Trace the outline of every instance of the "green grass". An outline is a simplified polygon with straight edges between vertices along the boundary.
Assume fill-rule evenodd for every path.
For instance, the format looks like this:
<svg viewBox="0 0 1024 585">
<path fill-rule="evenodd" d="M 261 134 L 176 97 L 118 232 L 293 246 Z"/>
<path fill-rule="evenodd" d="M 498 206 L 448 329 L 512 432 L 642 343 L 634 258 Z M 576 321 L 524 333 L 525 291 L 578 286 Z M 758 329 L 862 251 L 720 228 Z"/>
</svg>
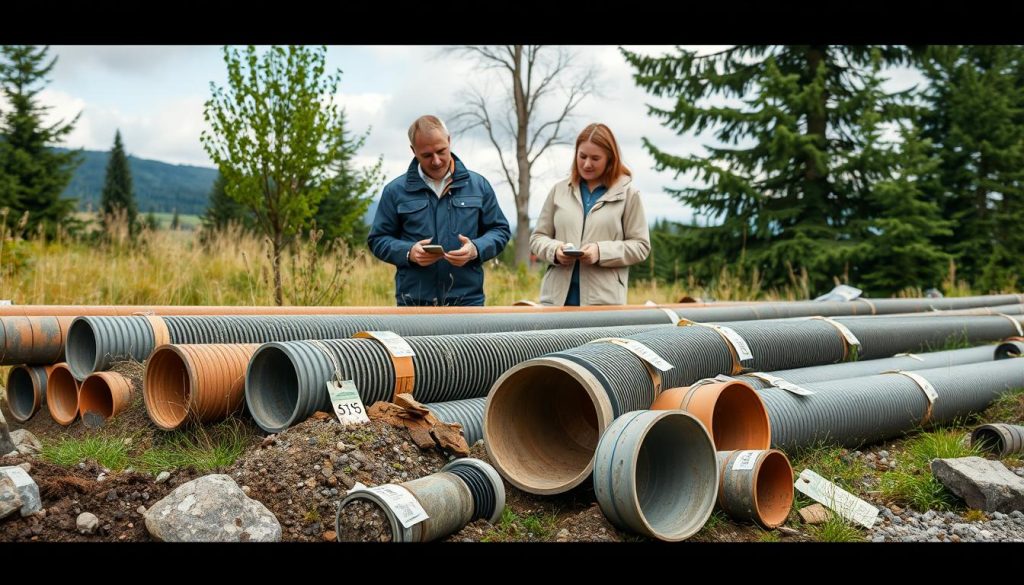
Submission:
<svg viewBox="0 0 1024 585">
<path fill-rule="evenodd" d="M 999 423 L 1020 424 L 1024 423 L 1024 388 L 1019 388 L 1004 393 L 995 401 L 980 415 L 980 423 Z M 1013 358 L 1016 359 L 1024 359 L 1024 358 Z"/>
<path fill-rule="evenodd" d="M 892 454 L 899 462 L 899 468 L 882 473 L 880 484 L 882 496 L 909 506 L 919 511 L 938 510 L 949 510 L 959 507 L 959 499 L 945 488 L 932 474 L 930 467 L 931 460 L 937 458 L 954 458 L 980 455 L 979 451 L 973 448 L 965 441 L 961 430 L 940 430 L 921 434 L 906 441 L 899 452 Z"/>
<path fill-rule="evenodd" d="M 93 460 L 112 471 L 118 471 L 131 467 L 138 470 L 156 473 L 180 468 L 193 467 L 202 472 L 229 466 L 243 453 L 253 431 L 249 430 L 238 419 L 230 419 L 208 428 L 198 427 L 160 435 L 154 445 L 139 453 L 132 453 L 132 445 L 138 445 L 139 441 L 126 442 L 127 437 L 100 435 L 77 439 L 65 438 L 53 443 L 44 443 L 42 455 L 46 460 L 59 465 L 73 466 L 84 460 Z"/>
<path fill-rule="evenodd" d="M 101 465 L 114 471 L 118 471 L 130 466 L 129 446 L 121 438 L 97 436 L 81 439 L 64 438 L 54 443 L 44 443 L 42 451 L 42 457 L 51 463 L 70 467 L 86 460 L 94 460 Z"/>
<path fill-rule="evenodd" d="M 701 529 L 695 536 L 704 536 L 709 535 L 714 532 L 715 529 L 729 522 L 729 518 L 722 509 L 715 508 L 710 516 Z"/>
<path fill-rule="evenodd" d="M 810 531 L 812 535 L 817 541 L 824 542 L 863 542 L 864 538 L 860 530 L 856 527 L 848 523 L 839 515 L 829 511 L 827 521 L 821 524 L 812 527 Z"/>
<path fill-rule="evenodd" d="M 482 541 L 487 542 L 534 540 L 544 540 L 553 535 L 556 525 L 556 518 L 553 514 L 538 512 L 522 515 L 518 514 L 507 506 L 503 511 L 500 519 L 493 529 L 483 536 Z"/>
<path fill-rule="evenodd" d="M 773 530 L 767 531 L 762 531 L 758 538 L 758 542 L 780 542 L 781 538 L 778 532 Z"/>
<path fill-rule="evenodd" d="M 805 469 L 809 469 L 852 493 L 860 493 L 862 489 L 862 481 L 865 476 L 872 474 L 872 470 L 863 459 L 852 457 L 845 448 L 820 442 L 815 445 L 797 450 L 791 461 L 794 472 L 798 474 Z"/>
<path fill-rule="evenodd" d="M 199 427 L 176 431 L 160 436 L 159 443 L 138 456 L 138 468 L 157 473 L 179 468 L 193 467 L 202 472 L 230 466 L 243 453 L 250 438 L 250 432 L 236 419 L 229 420 L 207 428 Z"/>
</svg>

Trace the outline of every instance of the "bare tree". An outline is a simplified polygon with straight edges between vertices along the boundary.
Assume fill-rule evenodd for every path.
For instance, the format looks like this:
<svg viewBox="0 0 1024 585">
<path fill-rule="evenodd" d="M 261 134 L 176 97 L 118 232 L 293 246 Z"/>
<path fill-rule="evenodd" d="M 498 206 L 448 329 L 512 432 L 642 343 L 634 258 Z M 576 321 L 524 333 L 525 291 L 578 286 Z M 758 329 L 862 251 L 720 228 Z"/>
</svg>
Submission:
<svg viewBox="0 0 1024 585">
<path fill-rule="evenodd" d="M 490 70 L 501 79 L 502 95 L 493 101 L 487 91 L 478 86 L 469 87 L 463 94 L 464 103 L 450 118 L 450 125 L 457 134 L 477 129 L 482 130 L 498 153 L 503 173 L 512 190 L 516 205 L 515 262 L 519 264 L 529 262 L 530 217 L 529 207 L 533 166 L 545 151 L 553 145 L 571 144 L 574 137 L 566 123 L 573 111 L 585 97 L 594 92 L 595 70 L 577 67 L 578 56 L 564 47 L 533 45 L 503 45 L 499 46 L 469 46 L 448 48 L 446 52 L 473 59 L 486 70 Z M 538 119 L 544 112 L 550 116 L 544 121 Z M 554 107 L 550 106 L 551 101 L 561 105 Z"/>
</svg>

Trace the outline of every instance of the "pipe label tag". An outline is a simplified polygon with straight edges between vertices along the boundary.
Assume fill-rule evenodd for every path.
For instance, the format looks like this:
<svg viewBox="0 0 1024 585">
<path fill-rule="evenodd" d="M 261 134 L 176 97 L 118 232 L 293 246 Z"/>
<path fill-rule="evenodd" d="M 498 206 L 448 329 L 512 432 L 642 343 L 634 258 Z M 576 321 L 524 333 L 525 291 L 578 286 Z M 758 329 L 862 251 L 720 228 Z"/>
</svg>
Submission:
<svg viewBox="0 0 1024 585">
<path fill-rule="evenodd" d="M 818 316 L 807 317 L 809 319 L 822 320 L 828 323 L 837 329 L 850 346 L 860 346 L 861 344 L 855 335 L 842 323 L 828 317 Z"/>
<path fill-rule="evenodd" d="M 353 380 L 344 380 L 339 383 L 333 379 L 326 383 L 331 402 L 340 424 L 359 424 L 369 422 L 365 409 Z"/>
<path fill-rule="evenodd" d="M 812 391 L 804 388 L 793 383 L 767 373 L 759 372 L 754 372 L 747 374 L 763 380 L 772 386 L 800 396 L 807 396 L 816 394 Z"/>
<path fill-rule="evenodd" d="M 916 372 L 897 370 L 892 370 L 881 373 L 893 373 L 902 375 L 907 377 L 914 381 L 919 386 L 926 396 L 930 404 L 934 404 L 934 403 L 938 397 L 938 393 L 932 384 L 922 376 Z"/>
<path fill-rule="evenodd" d="M 907 357 L 916 360 L 920 362 L 924 362 L 925 360 L 915 354 L 911 353 L 898 353 L 892 357 Z"/>
<path fill-rule="evenodd" d="M 1006 319 L 1012 323 L 1016 330 L 1018 336 L 1024 336 L 1024 331 L 1021 326 L 1020 322 L 1012 316 L 1007 314 L 1001 313 L 997 313 L 995 314 Z"/>
<path fill-rule="evenodd" d="M 656 307 L 660 309 L 668 315 L 673 325 L 678 325 L 681 319 L 671 308 L 659 306 L 659 305 L 651 300 L 647 300 L 645 303 L 645 306 L 649 306 Z"/>
<path fill-rule="evenodd" d="M 6 299 L 2 299 L 4 300 L 0 300 L 0 306 L 12 306 L 12 300 Z"/>
<path fill-rule="evenodd" d="M 373 338 L 381 342 L 393 357 L 412 357 L 416 354 L 406 340 L 394 332 L 388 331 L 363 331 L 355 334 L 356 338 Z"/>
<path fill-rule="evenodd" d="M 408 528 L 429 518 L 422 506 L 409 490 L 403 486 L 394 484 L 388 484 L 367 488 L 358 483 L 348 494 L 358 491 L 366 491 L 374 493 L 387 503 L 403 527 Z"/>
<path fill-rule="evenodd" d="M 794 485 L 797 490 L 831 509 L 844 518 L 857 523 L 869 529 L 873 527 L 879 511 L 876 507 L 846 491 L 809 469 L 804 469 L 800 474 Z"/>
<path fill-rule="evenodd" d="M 753 355 L 747 342 L 734 330 L 728 327 L 717 325 L 707 325 L 721 334 L 733 347 L 736 351 L 739 361 L 745 361 L 753 359 Z"/>
<path fill-rule="evenodd" d="M 756 461 L 759 451 L 757 450 L 745 450 L 739 452 L 732 466 L 732 471 L 745 470 L 752 470 L 755 466 Z"/>
<path fill-rule="evenodd" d="M 602 338 L 591 341 L 591 343 L 598 342 L 607 342 L 615 344 L 625 348 L 633 353 L 643 360 L 662 372 L 672 369 L 674 366 L 662 358 L 649 348 L 640 342 L 635 340 L 620 338 Z"/>
</svg>

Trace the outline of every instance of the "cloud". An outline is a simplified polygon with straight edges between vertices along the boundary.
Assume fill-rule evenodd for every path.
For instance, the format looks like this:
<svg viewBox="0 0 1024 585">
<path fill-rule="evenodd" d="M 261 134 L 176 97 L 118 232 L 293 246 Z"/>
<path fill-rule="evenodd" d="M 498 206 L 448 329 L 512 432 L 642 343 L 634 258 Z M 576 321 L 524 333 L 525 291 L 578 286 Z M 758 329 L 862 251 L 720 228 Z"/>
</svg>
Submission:
<svg viewBox="0 0 1024 585">
<path fill-rule="evenodd" d="M 74 78 L 86 78 L 99 72 L 118 75 L 128 75 L 138 77 L 153 77 L 165 75 L 170 65 L 177 61 L 190 60 L 210 52 L 213 47 L 181 45 L 164 46 L 146 45 L 138 46 L 110 45 L 108 46 L 52 46 L 49 54 L 58 56 L 57 64 L 54 70 L 54 75 L 70 80 Z"/>
</svg>

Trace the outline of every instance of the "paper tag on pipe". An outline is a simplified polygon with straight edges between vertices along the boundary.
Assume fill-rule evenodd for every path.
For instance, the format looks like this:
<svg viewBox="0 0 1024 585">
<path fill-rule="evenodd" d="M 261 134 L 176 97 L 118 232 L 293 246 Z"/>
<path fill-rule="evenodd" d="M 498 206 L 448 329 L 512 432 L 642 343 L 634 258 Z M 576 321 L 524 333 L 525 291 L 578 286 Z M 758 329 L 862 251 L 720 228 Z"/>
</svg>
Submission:
<svg viewBox="0 0 1024 585">
<path fill-rule="evenodd" d="M 413 350 L 406 340 L 394 332 L 388 331 L 362 331 L 355 334 L 355 338 L 373 338 L 381 342 L 393 357 L 411 357 L 415 355 Z"/>
<path fill-rule="evenodd" d="M 738 359 L 742 362 L 753 359 L 753 355 L 746 341 L 734 330 L 726 326 L 705 324 L 705 326 L 709 327 L 717 331 L 726 338 L 736 351 Z"/>
<path fill-rule="evenodd" d="M 885 374 L 890 373 L 903 375 L 913 380 L 921 389 L 925 394 L 929 402 L 933 404 L 939 396 L 932 384 L 921 375 L 914 372 L 899 370 L 890 370 L 881 373 Z"/>
<path fill-rule="evenodd" d="M 860 342 L 856 337 L 844 324 L 827 317 L 817 316 L 809 317 L 809 319 L 823 320 L 835 327 L 850 345 L 860 347 Z"/>
<path fill-rule="evenodd" d="M 418 523 L 429 518 L 422 506 L 409 490 L 402 486 L 394 484 L 388 484 L 368 488 L 357 482 L 349 492 L 349 494 L 360 491 L 372 492 L 377 495 L 389 505 L 399 521 L 405 528 L 409 528 Z"/>
<path fill-rule="evenodd" d="M 1019 321 L 1013 317 L 1007 314 L 1001 313 L 994 313 L 1010 321 L 1014 326 L 1017 332 L 1017 336 L 1024 336 L 1024 332 Z"/>
<path fill-rule="evenodd" d="M 804 388 L 793 383 L 767 373 L 759 372 L 755 372 L 746 374 L 763 380 L 772 386 L 789 392 L 797 395 L 806 396 L 816 394 L 812 391 Z"/>
<path fill-rule="evenodd" d="M 739 452 L 732 466 L 732 470 L 736 471 L 741 470 L 750 470 L 754 468 L 759 451 L 755 450 L 745 450 Z"/>
<path fill-rule="evenodd" d="M 880 511 L 869 503 L 857 497 L 812 471 L 805 468 L 800 474 L 794 485 L 797 490 L 834 511 L 842 517 L 859 524 L 869 529 L 873 527 L 875 521 Z"/>
<path fill-rule="evenodd" d="M 603 342 L 613 343 L 625 348 L 633 353 L 646 362 L 650 364 L 657 369 L 664 372 L 674 368 L 674 366 L 659 356 L 652 350 L 639 341 L 621 338 L 602 338 L 591 341 L 590 343 Z"/>
<path fill-rule="evenodd" d="M 645 301 L 645 306 L 657 307 L 668 315 L 673 325 L 677 325 L 681 319 L 675 311 L 669 308 L 660 306 L 656 303 L 650 300 Z"/>
<path fill-rule="evenodd" d="M 365 423 L 369 422 L 365 409 L 353 380 L 344 380 L 339 384 L 336 380 L 331 380 L 326 383 L 331 402 L 340 423 L 345 424 Z"/>
<path fill-rule="evenodd" d="M 895 357 L 908 357 L 912 359 L 916 360 L 920 362 L 926 361 L 922 358 L 912 353 L 899 353 L 892 356 Z"/>
<path fill-rule="evenodd" d="M 11 300 L 3 299 L 5 300 L 0 300 L 0 306 L 10 306 L 13 304 Z"/>
</svg>

